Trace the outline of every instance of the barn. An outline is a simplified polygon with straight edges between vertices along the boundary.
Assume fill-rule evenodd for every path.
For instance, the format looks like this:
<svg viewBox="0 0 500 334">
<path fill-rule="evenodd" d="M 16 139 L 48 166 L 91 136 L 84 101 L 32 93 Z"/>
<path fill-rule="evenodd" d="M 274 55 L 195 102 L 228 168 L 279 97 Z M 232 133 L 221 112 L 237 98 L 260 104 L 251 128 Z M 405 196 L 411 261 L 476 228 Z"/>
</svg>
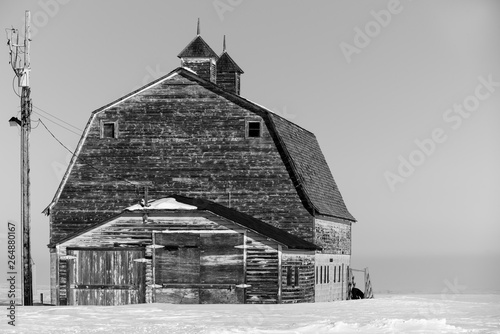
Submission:
<svg viewBox="0 0 500 334">
<path fill-rule="evenodd" d="M 51 202 L 44 211 L 50 218 L 51 296 L 55 305 L 113 305 L 160 302 L 171 303 L 288 303 L 330 301 L 347 299 L 347 283 L 351 254 L 351 226 L 356 220 L 348 211 L 316 138 L 310 131 L 241 96 L 241 76 L 244 72 L 229 55 L 224 44 L 222 53 L 218 56 L 197 32 L 197 36 L 180 52 L 181 67 L 135 91 L 92 112 L 67 170 Z"/>
</svg>

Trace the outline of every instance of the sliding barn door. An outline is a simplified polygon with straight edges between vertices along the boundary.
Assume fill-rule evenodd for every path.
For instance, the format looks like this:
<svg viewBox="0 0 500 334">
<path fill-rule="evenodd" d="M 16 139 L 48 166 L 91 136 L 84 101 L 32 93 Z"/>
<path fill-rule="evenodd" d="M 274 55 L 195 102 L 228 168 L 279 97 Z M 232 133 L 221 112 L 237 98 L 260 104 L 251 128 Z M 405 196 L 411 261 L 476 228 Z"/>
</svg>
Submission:
<svg viewBox="0 0 500 334">
<path fill-rule="evenodd" d="M 134 261 L 135 259 L 144 258 L 144 249 L 88 249 L 80 248 L 78 249 L 67 249 L 67 254 L 76 257 L 68 261 L 67 273 L 68 305 L 117 305 L 145 303 L 145 267 L 143 263 Z"/>
<path fill-rule="evenodd" d="M 175 303 L 243 303 L 244 297 L 242 289 L 236 288 L 236 285 L 244 283 L 243 235 L 239 233 L 212 233 L 161 233 L 155 234 L 155 243 L 165 247 L 155 249 L 155 284 L 163 285 L 161 289 L 155 289 L 156 302 Z"/>
</svg>

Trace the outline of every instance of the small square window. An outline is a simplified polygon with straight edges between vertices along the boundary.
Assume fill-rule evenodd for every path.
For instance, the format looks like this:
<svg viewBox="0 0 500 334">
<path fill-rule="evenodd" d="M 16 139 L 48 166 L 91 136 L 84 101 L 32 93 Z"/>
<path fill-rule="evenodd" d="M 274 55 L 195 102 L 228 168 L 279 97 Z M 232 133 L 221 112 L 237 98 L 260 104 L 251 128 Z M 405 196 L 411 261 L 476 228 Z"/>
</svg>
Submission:
<svg viewBox="0 0 500 334">
<path fill-rule="evenodd" d="M 102 123 L 102 138 L 116 138 L 116 123 L 112 122 L 108 122 L 106 123 Z"/>
<path fill-rule="evenodd" d="M 250 137 L 254 138 L 261 137 L 261 122 L 259 121 L 249 121 L 248 124 L 248 131 L 247 136 Z"/>
</svg>

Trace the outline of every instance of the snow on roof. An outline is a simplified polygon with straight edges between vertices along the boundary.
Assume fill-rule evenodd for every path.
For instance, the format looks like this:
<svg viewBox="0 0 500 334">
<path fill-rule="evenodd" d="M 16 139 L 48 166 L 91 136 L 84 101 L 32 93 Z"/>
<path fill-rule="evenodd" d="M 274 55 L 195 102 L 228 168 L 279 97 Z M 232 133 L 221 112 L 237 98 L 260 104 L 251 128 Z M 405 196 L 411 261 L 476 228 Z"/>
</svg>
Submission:
<svg viewBox="0 0 500 334">
<path fill-rule="evenodd" d="M 136 204 L 125 209 L 127 211 L 144 210 L 142 209 L 155 210 L 196 210 L 198 207 L 178 202 L 173 198 L 163 198 L 161 199 L 148 201 L 148 206 L 144 206 L 141 204 Z"/>
</svg>

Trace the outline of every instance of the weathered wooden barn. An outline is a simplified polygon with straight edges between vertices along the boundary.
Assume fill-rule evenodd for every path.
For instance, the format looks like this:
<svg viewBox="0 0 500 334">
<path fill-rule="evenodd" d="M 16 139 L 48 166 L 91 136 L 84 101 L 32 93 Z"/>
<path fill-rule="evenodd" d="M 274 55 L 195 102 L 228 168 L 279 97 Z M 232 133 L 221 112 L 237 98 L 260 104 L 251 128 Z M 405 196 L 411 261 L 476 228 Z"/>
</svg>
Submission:
<svg viewBox="0 0 500 334">
<path fill-rule="evenodd" d="M 347 277 L 351 252 L 351 224 L 356 221 L 347 209 L 314 134 L 240 95 L 241 69 L 224 49 L 219 57 L 198 34 L 179 55 L 181 66 L 165 76 L 97 110 L 92 113 L 68 168 L 52 201 L 44 212 L 50 217 L 51 297 L 56 305 L 114 305 L 151 302 L 192 303 L 288 303 L 341 300 L 347 297 Z"/>
</svg>

